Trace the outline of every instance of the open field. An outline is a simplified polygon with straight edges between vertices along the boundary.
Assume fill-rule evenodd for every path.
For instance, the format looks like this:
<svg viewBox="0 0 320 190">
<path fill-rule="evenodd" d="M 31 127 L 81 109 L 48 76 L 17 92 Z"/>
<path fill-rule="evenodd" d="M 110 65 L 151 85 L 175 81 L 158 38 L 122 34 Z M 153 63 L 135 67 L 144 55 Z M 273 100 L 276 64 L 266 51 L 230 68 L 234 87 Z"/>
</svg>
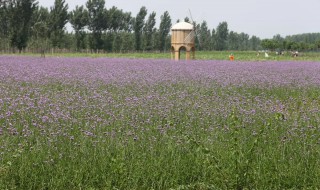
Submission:
<svg viewBox="0 0 320 190">
<path fill-rule="evenodd" d="M 44 59 L 30 56 L 0 56 L 0 189 L 175 189 L 316 189 L 320 187 L 320 98 L 320 62 L 310 61 L 235 61 L 204 60 L 172 62 L 166 59 L 154 59 L 49 57 Z"/>
<path fill-rule="evenodd" d="M 232 52 L 235 57 L 235 61 L 320 61 L 320 52 L 301 52 L 298 57 L 292 57 L 290 52 L 286 52 L 285 55 L 280 56 L 273 52 L 269 52 L 269 57 L 265 58 L 262 52 L 258 57 L 256 51 L 196 51 L 196 60 L 229 60 L 229 56 Z M 152 53 L 148 52 L 144 53 L 102 53 L 98 54 L 84 53 L 53 53 L 55 54 L 47 53 L 46 56 L 49 57 L 84 57 L 99 58 L 103 57 L 116 58 L 133 58 L 156 59 L 171 59 L 171 55 L 170 52 L 160 53 Z M 40 54 L 36 54 L 24 53 L 23 56 L 28 55 L 40 57 Z M 186 58 L 182 51 L 182 59 Z"/>
</svg>

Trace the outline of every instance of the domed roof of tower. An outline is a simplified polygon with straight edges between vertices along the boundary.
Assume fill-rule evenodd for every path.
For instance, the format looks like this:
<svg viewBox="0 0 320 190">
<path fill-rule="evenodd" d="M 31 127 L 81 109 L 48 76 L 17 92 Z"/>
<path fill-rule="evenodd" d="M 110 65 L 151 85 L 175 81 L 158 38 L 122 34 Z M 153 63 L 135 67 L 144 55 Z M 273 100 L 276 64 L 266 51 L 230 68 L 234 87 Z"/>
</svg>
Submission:
<svg viewBox="0 0 320 190">
<path fill-rule="evenodd" d="M 171 29 L 174 30 L 193 30 L 193 25 L 187 22 L 180 22 L 178 23 L 174 25 L 173 25 Z"/>
</svg>

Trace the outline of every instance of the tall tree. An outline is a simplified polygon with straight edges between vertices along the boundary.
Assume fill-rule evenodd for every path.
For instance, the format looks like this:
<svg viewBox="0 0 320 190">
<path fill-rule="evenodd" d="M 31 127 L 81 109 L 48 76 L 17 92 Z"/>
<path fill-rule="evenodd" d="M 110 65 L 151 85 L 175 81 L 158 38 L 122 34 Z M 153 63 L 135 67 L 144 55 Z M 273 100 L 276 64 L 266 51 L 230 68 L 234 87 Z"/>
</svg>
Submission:
<svg viewBox="0 0 320 190">
<path fill-rule="evenodd" d="M 275 35 L 274 34 L 273 39 L 274 43 L 276 43 L 277 48 L 282 49 L 284 49 L 283 45 L 285 44 L 283 42 L 286 40 L 279 34 Z"/>
<path fill-rule="evenodd" d="M 239 48 L 239 34 L 233 31 L 230 31 L 230 32 L 228 36 L 228 49 L 231 50 L 238 50 Z"/>
<path fill-rule="evenodd" d="M 147 14 L 147 10 L 146 7 L 142 6 L 135 19 L 134 25 L 135 41 L 135 49 L 139 51 L 140 49 L 141 51 L 141 42 L 142 32 L 145 22 L 145 18 Z"/>
<path fill-rule="evenodd" d="M 50 13 L 48 9 L 48 8 L 41 6 L 39 7 L 37 7 L 33 14 L 31 22 L 31 26 L 32 26 L 39 22 L 43 22 L 47 24 L 48 25 L 49 25 L 50 17 Z"/>
<path fill-rule="evenodd" d="M 9 23 L 10 29 L 10 42 L 12 47 L 17 48 L 19 48 L 18 49 L 20 53 L 23 49 L 27 47 L 27 43 L 29 39 L 31 26 L 31 21 L 34 10 L 37 8 L 37 2 L 34 0 L 16 0 L 14 1 L 9 1 L 9 19 L 10 25 Z"/>
<path fill-rule="evenodd" d="M 86 47 L 85 40 L 85 36 L 86 34 L 84 30 L 87 25 L 88 21 L 88 13 L 87 9 L 84 8 L 84 6 L 76 6 L 75 11 L 74 9 L 71 13 L 70 11 L 70 22 L 75 32 L 76 44 L 77 51 L 78 50 L 87 48 Z"/>
<path fill-rule="evenodd" d="M 226 50 L 227 48 L 227 42 L 229 30 L 228 32 L 228 26 L 227 22 L 221 22 L 223 23 L 219 23 L 218 27 L 217 25 L 216 34 L 216 40 L 215 49 L 219 51 Z"/>
<path fill-rule="evenodd" d="M 121 52 L 122 51 L 126 52 L 127 51 L 133 51 L 135 49 L 134 44 L 134 35 L 133 33 L 125 32 L 121 34 L 122 40 Z"/>
<path fill-rule="evenodd" d="M 105 0 L 88 0 L 86 4 L 86 6 L 88 10 L 88 28 L 91 32 L 90 47 L 95 50 L 102 49 L 103 47 L 102 33 L 107 27 L 108 22 L 107 17 L 107 11 L 105 8 Z"/>
<path fill-rule="evenodd" d="M 10 17 L 8 9 L 9 7 L 9 2 L 5 1 L 0 1 L 0 38 L 1 42 L 0 45 L 0 49 L 10 49 L 8 48 L 9 44 L 9 35 Z"/>
<path fill-rule="evenodd" d="M 316 47 L 319 51 L 320 47 L 320 40 L 318 41 L 316 41 L 315 44 Z"/>
<path fill-rule="evenodd" d="M 260 38 L 258 38 L 258 37 L 253 35 L 250 39 L 249 42 L 251 51 L 252 50 L 258 50 L 261 42 Z"/>
<path fill-rule="evenodd" d="M 275 40 L 265 39 L 261 41 L 261 45 L 265 50 L 269 50 L 274 51 L 277 47 L 277 42 Z"/>
<path fill-rule="evenodd" d="M 51 42 L 53 47 L 57 47 L 61 48 L 63 43 L 63 39 L 65 26 L 67 24 L 68 20 L 68 4 L 65 3 L 65 0 L 55 0 L 53 7 L 51 7 L 50 16 L 50 24 L 49 22 L 50 36 Z"/>
<path fill-rule="evenodd" d="M 48 44 L 47 45 L 48 37 L 48 27 L 46 23 L 41 21 L 36 23 L 35 23 L 32 28 L 33 32 L 33 43 L 32 43 L 39 51 L 40 49 L 41 54 L 44 58 L 45 54 L 45 52 L 47 48 Z"/>
<path fill-rule="evenodd" d="M 9 16 L 8 9 L 9 3 L 6 1 L 0 1 L 0 35 L 4 35 L 8 33 L 8 29 L 9 25 L 8 20 L 9 22 Z"/>
<path fill-rule="evenodd" d="M 35 31 L 35 25 L 37 25 L 36 28 L 38 28 L 41 24 L 44 27 L 48 28 L 50 20 L 50 13 L 48 9 L 48 8 L 41 6 L 35 10 L 33 14 L 31 23 L 32 29 L 32 36 L 34 37 L 39 34 L 38 33 L 36 29 Z M 49 34 L 47 33 L 43 34 L 40 35 L 46 35 L 44 36 L 49 37 Z M 47 32 L 49 32 L 48 29 Z"/>
<path fill-rule="evenodd" d="M 212 29 L 211 34 L 210 45 L 211 43 L 211 50 L 215 50 L 215 48 L 216 34 L 215 29 Z"/>
<path fill-rule="evenodd" d="M 239 43 L 239 48 L 238 50 L 244 51 L 249 49 L 249 39 L 251 37 L 247 34 L 242 32 L 242 33 L 239 34 L 239 41 L 240 45 Z"/>
<path fill-rule="evenodd" d="M 121 21 L 120 26 L 120 30 L 122 30 L 126 32 L 131 32 L 133 30 L 134 20 L 132 17 L 130 12 L 126 12 L 124 13 L 123 14 L 123 19 Z"/>
<path fill-rule="evenodd" d="M 194 21 L 190 24 L 193 24 L 193 27 L 195 31 L 195 43 L 196 49 L 201 50 L 202 50 L 202 43 L 201 39 L 202 40 L 200 35 L 201 33 L 201 25 L 196 23 L 196 21 Z"/>
<path fill-rule="evenodd" d="M 145 41 L 144 46 L 146 50 L 151 50 L 153 49 L 152 44 L 152 39 L 153 35 L 155 32 L 155 27 L 154 29 L 156 22 L 156 14 L 157 13 L 153 12 L 149 15 L 149 17 L 145 24 L 144 29 L 144 36 L 145 36 L 144 41 L 144 43 Z"/>
<path fill-rule="evenodd" d="M 163 15 L 162 15 L 160 19 L 161 19 L 159 30 L 159 45 L 160 45 L 159 49 L 162 51 L 164 51 L 166 47 L 166 45 L 167 37 L 170 31 L 172 25 L 171 20 L 171 18 L 168 11 L 165 11 Z"/>
<path fill-rule="evenodd" d="M 116 34 L 113 40 L 112 51 L 115 52 L 120 52 L 121 50 L 122 43 L 122 39 L 120 34 Z"/>
<path fill-rule="evenodd" d="M 114 6 L 112 8 L 108 10 L 108 18 L 109 22 L 108 27 L 109 29 L 116 33 L 121 29 L 122 25 L 122 19 L 124 19 L 124 15 L 123 11 Z"/>
<path fill-rule="evenodd" d="M 48 28 L 49 24 L 50 14 L 48 9 L 41 6 L 42 7 L 38 7 L 34 12 L 32 22 L 32 40 L 30 44 L 28 46 L 35 48 L 36 48 L 41 51 L 42 56 L 46 55 L 45 54 L 45 51 L 48 47 L 49 27 Z"/>
<path fill-rule="evenodd" d="M 210 50 L 210 47 L 211 43 L 210 45 L 211 34 L 206 21 L 203 21 L 200 26 L 200 28 L 198 36 L 200 39 L 200 46 L 201 50 Z"/>
</svg>

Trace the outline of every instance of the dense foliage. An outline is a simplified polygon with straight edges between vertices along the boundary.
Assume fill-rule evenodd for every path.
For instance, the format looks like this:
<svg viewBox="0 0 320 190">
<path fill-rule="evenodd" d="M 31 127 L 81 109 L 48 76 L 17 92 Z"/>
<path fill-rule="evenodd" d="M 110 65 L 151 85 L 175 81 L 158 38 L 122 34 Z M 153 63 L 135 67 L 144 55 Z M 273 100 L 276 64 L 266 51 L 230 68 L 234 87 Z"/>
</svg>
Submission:
<svg viewBox="0 0 320 190">
<path fill-rule="evenodd" d="M 298 50 L 302 51 L 315 50 L 319 50 L 320 48 L 320 33 L 310 33 L 306 34 L 301 34 L 297 35 L 287 36 L 284 38 L 279 35 L 279 34 L 274 36 L 273 39 L 268 39 L 262 40 L 261 44 L 265 49 L 276 50 Z"/>
<path fill-rule="evenodd" d="M 113 52 L 144 51 L 166 51 L 170 50 L 170 29 L 173 24 L 169 12 L 165 11 L 160 17 L 159 23 L 156 23 L 155 12 L 149 12 L 146 7 L 142 7 L 136 16 L 132 16 L 131 12 L 126 12 L 114 6 L 107 10 L 105 0 L 88 0 L 85 5 L 78 6 L 73 10 L 68 10 L 68 4 L 63 0 L 55 0 L 52 7 L 50 9 L 39 6 L 37 0 L 8 0 L 0 2 L 0 50 L 4 51 L 25 50 L 48 50 L 52 48 L 59 49 L 65 49 L 79 52 L 84 50 L 92 52 L 104 51 Z M 220 51 L 225 50 L 295 50 L 303 51 L 316 50 L 320 49 L 320 34 L 306 34 L 283 37 L 277 35 L 272 39 L 266 39 L 261 41 L 257 36 L 251 36 L 242 32 L 240 33 L 230 30 L 227 22 L 222 22 L 214 29 L 208 28 L 208 23 L 205 21 L 198 23 L 185 16 L 184 21 L 193 23 L 196 29 L 197 36 L 196 41 L 196 49 L 205 51 L 214 50 Z M 66 30 L 66 23 L 70 23 L 73 29 L 71 33 Z"/>
<path fill-rule="evenodd" d="M 30 31 L 32 15 L 35 10 L 37 6 L 37 2 L 34 0 L 17 0 L 13 1 L 1 1 L 0 10 L 0 15 L 1 15 L 0 19 L 1 25 L 5 28 L 1 28 L 0 39 L 5 37 L 4 41 L 9 43 L 11 47 L 16 48 L 21 52 L 27 45 L 30 35 Z"/>
</svg>

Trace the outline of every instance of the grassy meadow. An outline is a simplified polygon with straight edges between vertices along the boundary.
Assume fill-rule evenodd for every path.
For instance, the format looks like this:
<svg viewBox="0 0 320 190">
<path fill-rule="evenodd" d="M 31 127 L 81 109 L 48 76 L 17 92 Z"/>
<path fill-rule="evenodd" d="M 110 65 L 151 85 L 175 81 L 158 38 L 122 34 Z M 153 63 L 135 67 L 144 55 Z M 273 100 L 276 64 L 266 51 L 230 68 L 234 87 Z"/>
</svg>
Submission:
<svg viewBox="0 0 320 190">
<path fill-rule="evenodd" d="M 267 58 L 265 57 L 263 52 L 260 52 L 258 57 L 258 51 L 196 51 L 195 56 L 197 60 L 229 60 L 229 55 L 233 53 L 235 57 L 235 61 L 320 61 L 320 52 L 300 52 L 298 57 L 292 57 L 290 52 L 285 52 L 285 54 L 280 56 L 275 53 L 277 52 L 269 52 L 269 57 Z M 133 53 L 52 53 L 47 53 L 46 56 L 49 57 L 84 57 L 99 58 L 103 57 L 116 58 L 128 58 L 157 59 L 171 59 L 171 55 L 170 52 L 157 53 L 143 52 L 139 53 L 135 52 Z M 27 56 L 33 56 L 40 57 L 40 54 L 28 53 L 23 53 L 20 55 Z M 185 58 L 185 52 L 181 51 L 181 59 L 184 60 Z"/>
<path fill-rule="evenodd" d="M 108 58 L 97 56 L 79 56 L 75 54 L 64 57 L 48 57 L 44 59 L 33 56 L 0 56 L 0 189 L 138 189 L 198 190 L 221 189 L 316 189 L 320 187 L 320 98 L 320 70 L 319 55 L 310 53 L 297 58 L 286 58 L 271 56 L 267 61 L 261 54 L 258 58 L 255 52 L 233 52 L 237 61 L 233 62 L 227 61 L 229 52 L 217 53 L 208 53 L 198 52 L 196 61 L 171 61 L 162 54 L 145 55 L 139 54 L 130 55 L 114 54 Z M 133 58 L 160 58 L 158 59 L 131 59 Z"/>
</svg>

